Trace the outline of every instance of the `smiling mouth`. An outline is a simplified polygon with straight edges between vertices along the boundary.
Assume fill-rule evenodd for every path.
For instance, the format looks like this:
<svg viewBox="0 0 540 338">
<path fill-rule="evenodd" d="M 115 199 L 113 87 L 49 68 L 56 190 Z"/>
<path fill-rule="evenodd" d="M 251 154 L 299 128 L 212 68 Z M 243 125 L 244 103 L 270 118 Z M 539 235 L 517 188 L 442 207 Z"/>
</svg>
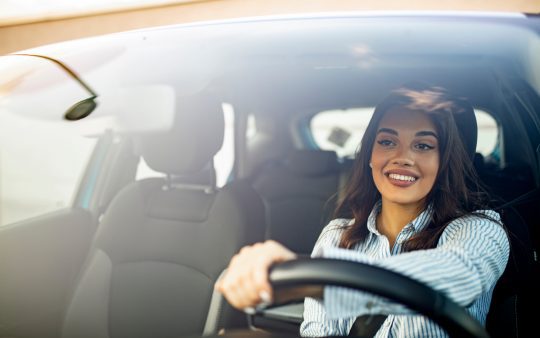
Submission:
<svg viewBox="0 0 540 338">
<path fill-rule="evenodd" d="M 406 182 L 415 182 L 417 178 L 412 176 L 403 175 L 390 173 L 390 174 L 387 175 L 389 178 L 394 180 Z"/>
</svg>

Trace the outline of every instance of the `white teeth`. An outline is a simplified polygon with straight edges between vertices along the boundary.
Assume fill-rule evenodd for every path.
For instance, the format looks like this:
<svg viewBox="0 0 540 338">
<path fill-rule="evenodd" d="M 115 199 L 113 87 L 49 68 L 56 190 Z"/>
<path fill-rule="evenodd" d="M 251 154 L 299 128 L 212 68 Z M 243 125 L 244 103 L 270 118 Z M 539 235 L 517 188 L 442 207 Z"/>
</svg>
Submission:
<svg viewBox="0 0 540 338">
<path fill-rule="evenodd" d="M 407 181 L 413 182 L 417 179 L 415 177 L 402 175 L 396 174 L 389 174 L 388 177 L 396 180 Z"/>
</svg>

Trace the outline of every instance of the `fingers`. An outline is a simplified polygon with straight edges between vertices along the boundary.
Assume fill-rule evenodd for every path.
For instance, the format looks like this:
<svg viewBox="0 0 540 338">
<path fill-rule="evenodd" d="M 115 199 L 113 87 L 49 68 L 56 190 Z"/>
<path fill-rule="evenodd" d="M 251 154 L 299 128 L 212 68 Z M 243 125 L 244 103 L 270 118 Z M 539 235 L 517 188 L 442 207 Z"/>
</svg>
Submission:
<svg viewBox="0 0 540 338">
<path fill-rule="evenodd" d="M 216 283 L 215 288 L 224 295 L 228 302 L 237 309 L 253 308 L 262 303 L 271 303 L 273 295 L 272 289 L 268 279 L 268 271 L 270 266 L 276 263 L 296 258 L 295 254 L 275 241 L 267 241 L 242 248 L 238 254 L 234 256 L 230 263 L 224 276 Z"/>
</svg>

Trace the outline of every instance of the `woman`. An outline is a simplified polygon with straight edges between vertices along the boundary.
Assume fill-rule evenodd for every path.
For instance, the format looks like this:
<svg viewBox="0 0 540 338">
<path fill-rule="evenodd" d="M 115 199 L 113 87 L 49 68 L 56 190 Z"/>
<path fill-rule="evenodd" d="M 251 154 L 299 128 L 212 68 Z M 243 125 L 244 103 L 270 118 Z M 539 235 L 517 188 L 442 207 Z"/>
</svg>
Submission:
<svg viewBox="0 0 540 338">
<path fill-rule="evenodd" d="M 498 214 L 486 207 L 487 201 L 478 184 L 471 161 L 474 146 L 467 153 L 467 146 L 460 136 L 455 120 L 462 114 L 472 114 L 472 108 L 466 101 L 453 97 L 441 88 L 415 84 L 401 88 L 393 92 L 378 105 L 367 128 L 355 161 L 352 177 L 336 214 L 351 214 L 351 218 L 339 218 L 332 221 L 324 228 L 313 250 L 312 257 L 340 258 L 376 265 L 406 275 L 442 292 L 459 304 L 465 307 L 472 316 L 485 323 L 493 289 L 505 268 L 509 253 L 509 243 Z M 390 314 L 377 332 L 376 337 L 407 337 L 446 336 L 445 332 L 427 318 L 367 293 L 329 286 L 305 300 L 304 321 L 301 326 L 301 335 L 306 336 L 348 335 L 357 316 L 368 314 Z M 263 302 L 271 302 L 273 295 L 268 279 L 268 269 L 272 264 L 297 258 L 295 254 L 276 242 L 269 241 L 244 248 L 232 260 L 226 274 L 215 286 L 232 305 L 240 309 L 249 309 Z"/>
</svg>

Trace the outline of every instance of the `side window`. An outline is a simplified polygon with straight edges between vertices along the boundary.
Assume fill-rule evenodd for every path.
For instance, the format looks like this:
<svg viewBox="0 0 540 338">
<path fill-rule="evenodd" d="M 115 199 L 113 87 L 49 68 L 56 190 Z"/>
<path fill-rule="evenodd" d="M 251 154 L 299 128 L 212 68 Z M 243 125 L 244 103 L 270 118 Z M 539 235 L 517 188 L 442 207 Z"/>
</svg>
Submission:
<svg viewBox="0 0 540 338">
<path fill-rule="evenodd" d="M 498 125 L 496 121 L 491 115 L 484 111 L 475 109 L 475 113 L 477 121 L 478 126 L 478 130 L 477 151 L 478 152 L 485 156 L 492 154 L 496 147 L 498 142 L 499 134 L 499 130 Z"/>
<path fill-rule="evenodd" d="M 234 109 L 232 105 L 224 102 L 222 105 L 225 123 L 224 138 L 222 146 L 214 157 L 214 165 L 216 172 L 216 183 L 218 187 L 224 186 L 227 182 L 232 170 L 234 161 Z M 164 174 L 155 171 L 150 168 L 142 158 L 137 169 L 136 179 L 138 180 L 150 177 L 164 177 Z"/>
<path fill-rule="evenodd" d="M 374 107 L 369 108 L 358 108 L 343 110 L 337 110 L 325 111 L 317 114 L 311 119 L 310 128 L 313 139 L 319 148 L 325 150 L 334 150 L 340 158 L 349 157 L 353 158 L 374 111 Z M 475 109 L 475 113 L 478 125 L 478 134 L 477 151 L 485 156 L 491 154 L 496 148 L 498 137 L 498 126 L 494 118 L 484 111 Z"/>
<path fill-rule="evenodd" d="M 325 111 L 317 114 L 311 119 L 310 128 L 313 139 L 320 149 L 335 151 L 340 158 L 350 157 L 354 157 L 368 124 L 374 111 L 374 107 L 368 108 L 358 108 L 343 110 L 337 110 Z"/>
<path fill-rule="evenodd" d="M 257 133 L 257 127 L 256 120 L 254 115 L 250 114 L 247 118 L 246 135 L 246 139 L 252 139 Z"/>
<path fill-rule="evenodd" d="M 46 120 L 32 119 L 4 111 L 0 111 L 0 226 L 7 225 L 51 212 L 70 207 L 78 190 L 79 183 L 98 139 L 81 136 L 70 124 L 60 124 Z"/>
<path fill-rule="evenodd" d="M 221 148 L 214 157 L 214 165 L 216 172 L 216 183 L 218 187 L 224 186 L 227 182 L 232 170 L 234 162 L 234 109 L 232 105 L 224 102 L 223 106 L 223 110 L 225 123 L 224 138 L 223 144 Z"/>
</svg>

